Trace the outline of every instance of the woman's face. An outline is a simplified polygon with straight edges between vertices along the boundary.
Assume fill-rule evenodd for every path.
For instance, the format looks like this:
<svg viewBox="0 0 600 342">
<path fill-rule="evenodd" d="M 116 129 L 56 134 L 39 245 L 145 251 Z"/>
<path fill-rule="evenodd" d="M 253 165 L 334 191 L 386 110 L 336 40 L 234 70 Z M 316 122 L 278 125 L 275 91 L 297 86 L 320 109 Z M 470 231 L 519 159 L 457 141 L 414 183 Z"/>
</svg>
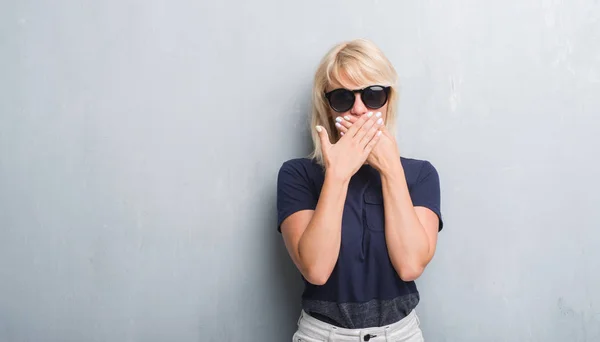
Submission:
<svg viewBox="0 0 600 342">
<path fill-rule="evenodd" d="M 370 108 L 364 104 L 360 92 L 354 92 L 354 102 L 351 108 L 343 112 L 336 111 L 330 106 L 328 100 L 327 102 L 331 118 L 335 120 L 336 117 L 352 116 L 357 119 L 361 116 L 366 114 L 370 112 L 376 113 L 381 112 L 384 122 L 386 121 L 387 107 L 388 103 L 387 100 L 382 107 L 375 109 Z M 343 88 L 350 90 L 357 90 L 363 88 L 359 86 L 350 82 L 344 82 L 344 84 L 334 83 L 327 87 L 325 91 L 330 92 L 336 89 Z"/>
</svg>

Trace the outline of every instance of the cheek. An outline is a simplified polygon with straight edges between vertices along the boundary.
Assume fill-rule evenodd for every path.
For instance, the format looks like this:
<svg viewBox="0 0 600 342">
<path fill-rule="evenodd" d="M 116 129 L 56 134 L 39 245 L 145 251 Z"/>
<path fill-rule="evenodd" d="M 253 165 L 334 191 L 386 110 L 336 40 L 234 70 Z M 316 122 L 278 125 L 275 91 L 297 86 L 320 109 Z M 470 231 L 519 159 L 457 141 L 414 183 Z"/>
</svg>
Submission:
<svg viewBox="0 0 600 342">
<path fill-rule="evenodd" d="M 384 106 L 377 111 L 380 111 L 382 114 L 382 116 L 384 120 L 384 122 L 387 122 L 387 105 Z"/>
</svg>

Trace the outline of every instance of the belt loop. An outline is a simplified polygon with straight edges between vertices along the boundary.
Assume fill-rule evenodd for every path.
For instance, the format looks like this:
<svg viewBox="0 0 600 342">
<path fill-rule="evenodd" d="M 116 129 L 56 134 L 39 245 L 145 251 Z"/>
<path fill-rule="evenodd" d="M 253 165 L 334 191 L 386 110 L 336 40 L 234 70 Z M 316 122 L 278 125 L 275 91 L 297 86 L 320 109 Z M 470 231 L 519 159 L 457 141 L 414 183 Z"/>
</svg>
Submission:
<svg viewBox="0 0 600 342">
<path fill-rule="evenodd" d="M 389 342 L 390 340 L 389 333 L 390 329 L 388 325 L 386 328 L 385 326 L 385 332 L 386 342 Z"/>
<path fill-rule="evenodd" d="M 304 310 L 301 310 L 301 312 L 297 322 L 297 326 L 299 327 L 304 314 Z"/>
</svg>

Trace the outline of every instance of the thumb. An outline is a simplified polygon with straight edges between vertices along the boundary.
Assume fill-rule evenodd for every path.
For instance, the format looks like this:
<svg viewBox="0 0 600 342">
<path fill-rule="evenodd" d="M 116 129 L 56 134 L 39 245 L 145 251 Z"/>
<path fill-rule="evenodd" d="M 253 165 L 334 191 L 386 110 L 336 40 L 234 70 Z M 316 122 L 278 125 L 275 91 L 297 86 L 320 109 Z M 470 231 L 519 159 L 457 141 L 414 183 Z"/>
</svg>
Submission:
<svg viewBox="0 0 600 342">
<path fill-rule="evenodd" d="M 320 139 L 322 150 L 325 151 L 329 149 L 331 145 L 331 143 L 328 136 L 327 130 L 323 127 L 319 125 L 318 124 L 315 128 L 318 133 Z"/>
</svg>

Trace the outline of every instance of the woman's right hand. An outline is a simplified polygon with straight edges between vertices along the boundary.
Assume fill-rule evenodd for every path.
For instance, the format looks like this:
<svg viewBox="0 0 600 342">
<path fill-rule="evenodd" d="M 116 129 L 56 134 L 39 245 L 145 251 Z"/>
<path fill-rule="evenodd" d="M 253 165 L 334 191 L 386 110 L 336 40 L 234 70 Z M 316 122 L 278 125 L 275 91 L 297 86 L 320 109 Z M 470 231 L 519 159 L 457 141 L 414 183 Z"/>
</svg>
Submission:
<svg viewBox="0 0 600 342">
<path fill-rule="evenodd" d="M 331 144 L 326 130 L 321 126 L 316 127 L 321 143 L 322 151 L 327 172 L 332 174 L 345 180 L 349 180 L 365 162 L 371 151 L 378 141 L 381 134 L 380 128 L 382 125 L 383 121 L 370 113 L 361 116 L 339 140 L 335 144 Z"/>
</svg>

